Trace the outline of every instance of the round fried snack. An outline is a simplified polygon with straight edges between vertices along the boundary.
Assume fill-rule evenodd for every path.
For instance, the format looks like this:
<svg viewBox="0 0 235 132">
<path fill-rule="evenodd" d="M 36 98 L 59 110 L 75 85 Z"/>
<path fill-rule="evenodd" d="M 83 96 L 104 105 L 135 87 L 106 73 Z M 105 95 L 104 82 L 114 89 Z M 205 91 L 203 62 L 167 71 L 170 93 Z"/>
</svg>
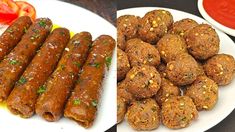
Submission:
<svg viewBox="0 0 235 132">
<path fill-rule="evenodd" d="M 180 95 L 180 89 L 167 79 L 163 78 L 161 80 L 161 86 L 159 90 L 155 96 L 155 98 L 158 104 L 161 106 L 164 101 L 169 97 L 173 95 L 178 96 L 176 95 Z"/>
<path fill-rule="evenodd" d="M 117 99 L 117 123 L 119 123 L 124 119 L 127 109 L 127 104 L 125 100 L 126 99 L 121 98 L 123 97 L 118 96 Z"/>
<path fill-rule="evenodd" d="M 171 16 L 170 18 L 167 14 L 169 13 L 166 11 L 154 10 L 147 13 L 146 13 L 144 17 L 140 19 L 140 23 L 138 33 L 140 38 L 144 41 L 152 44 L 156 44 L 156 43 L 163 35 L 167 33 L 168 27 L 169 24 L 170 26 Z M 159 13 L 161 12 L 166 12 L 164 13 Z M 163 20 L 164 18 L 164 22 Z M 164 14 L 166 15 L 163 15 Z M 172 21 L 173 23 L 173 20 Z"/>
<path fill-rule="evenodd" d="M 175 23 L 174 22 L 172 27 L 169 31 L 169 33 L 173 34 L 177 34 L 181 36 L 181 37 L 185 37 L 184 36 L 189 30 L 198 25 L 199 24 L 195 21 L 189 18 L 187 18 L 177 21 Z"/>
<path fill-rule="evenodd" d="M 171 96 L 162 104 L 162 108 L 161 115 L 162 122 L 165 126 L 169 128 L 176 129 L 187 127 L 192 121 L 198 117 L 198 112 L 192 100 L 192 99 L 187 96 Z"/>
<path fill-rule="evenodd" d="M 151 97 L 157 93 L 160 88 L 161 83 L 161 79 L 160 75 L 157 71 L 153 66 L 142 65 L 140 66 L 136 66 L 134 67 L 128 72 L 125 80 L 127 84 L 128 85 L 127 90 L 137 98 L 147 98 Z"/>
<path fill-rule="evenodd" d="M 220 42 L 219 37 L 216 32 L 210 25 L 204 24 L 200 24 L 189 31 L 186 35 L 186 42 L 189 53 L 191 54 L 197 59 L 201 60 L 205 60 L 213 56 L 219 52 L 219 50 Z"/>
<path fill-rule="evenodd" d="M 203 65 L 204 69 L 207 76 L 213 80 L 219 85 L 226 85 L 230 83 L 234 77 L 235 71 L 235 61 L 233 56 L 226 54 L 218 54 L 207 60 L 207 62 Z"/>
<path fill-rule="evenodd" d="M 160 109 L 158 105 L 155 100 L 154 100 L 150 98 L 141 101 L 137 101 L 133 102 L 131 106 L 129 107 L 127 112 L 126 115 L 127 121 L 132 128 L 136 130 L 152 130 L 158 128 L 158 127 L 160 124 Z"/>
<path fill-rule="evenodd" d="M 128 41 L 127 40 L 126 52 L 129 60 L 132 67 L 135 66 L 145 64 L 145 65 L 158 66 L 156 65 L 160 64 L 160 56 L 158 51 L 154 46 L 139 39 L 132 39 Z"/>
<path fill-rule="evenodd" d="M 196 78 L 198 74 L 199 68 L 197 63 L 193 57 L 185 53 L 177 56 L 176 60 L 172 61 L 170 61 L 167 65 L 166 71 L 168 79 L 172 81 L 174 84 L 182 86 L 183 85 L 187 85 L 192 83 Z"/>
<path fill-rule="evenodd" d="M 125 78 L 126 74 L 130 69 L 130 66 L 128 58 L 125 52 L 124 53 L 121 49 L 117 48 L 117 80 L 119 81 Z"/>
<path fill-rule="evenodd" d="M 132 15 L 122 15 L 124 16 L 119 16 L 121 17 L 117 18 L 117 30 L 120 30 L 122 32 L 126 39 L 127 40 L 137 37 L 138 33 L 137 35 L 138 30 L 139 20 L 140 18 L 136 16 Z"/>
<path fill-rule="evenodd" d="M 183 53 L 187 53 L 187 48 L 185 42 L 185 40 L 178 35 L 170 34 L 166 34 L 168 35 L 165 35 L 159 40 L 157 44 L 157 48 L 160 53 L 161 58 L 167 63 L 168 62 L 174 60 L 177 56 L 178 54 Z"/>
<path fill-rule="evenodd" d="M 199 76 L 193 83 L 193 84 L 186 89 L 185 94 L 186 95 L 190 97 L 193 101 L 196 106 L 196 107 L 198 111 L 203 110 L 210 110 L 214 107 L 217 102 L 218 98 L 218 86 L 214 81 L 210 79 L 206 76 Z"/>
</svg>

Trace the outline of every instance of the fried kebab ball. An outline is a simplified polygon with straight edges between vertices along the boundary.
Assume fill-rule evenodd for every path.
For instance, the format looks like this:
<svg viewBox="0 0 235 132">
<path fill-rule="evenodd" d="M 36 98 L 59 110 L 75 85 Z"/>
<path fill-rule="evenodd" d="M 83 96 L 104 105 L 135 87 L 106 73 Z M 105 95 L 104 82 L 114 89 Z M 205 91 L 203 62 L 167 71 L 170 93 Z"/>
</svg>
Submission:
<svg viewBox="0 0 235 132">
<path fill-rule="evenodd" d="M 192 121 L 198 117 L 198 112 L 191 98 L 187 96 L 170 96 L 162 105 L 161 116 L 162 122 L 165 126 L 169 128 L 176 129 L 187 127 Z"/>
<path fill-rule="evenodd" d="M 136 38 L 137 39 L 132 39 L 128 41 L 127 42 L 126 49 L 125 51 L 127 55 L 130 62 L 131 67 L 144 64 L 146 65 L 157 66 L 159 63 L 160 65 L 160 56 L 158 50 L 152 45 L 141 40 Z"/>
<path fill-rule="evenodd" d="M 218 54 L 207 60 L 203 67 L 204 67 L 204 70 L 207 76 L 213 80 L 219 85 L 226 85 L 232 82 L 233 77 L 234 79 L 235 71 L 235 61 L 233 56 L 226 54 Z"/>
<path fill-rule="evenodd" d="M 169 29 L 173 22 L 173 18 L 170 12 L 169 12 L 165 10 L 154 10 L 147 13 L 146 13 L 144 17 L 140 19 L 139 28 L 138 33 L 140 38 L 144 41 L 152 44 L 156 44 L 156 43 L 163 35 L 167 33 L 168 29 Z"/>
<path fill-rule="evenodd" d="M 148 98 L 153 96 L 157 93 L 160 88 L 161 83 L 161 79 L 160 75 L 154 66 L 142 65 L 140 66 L 136 66 L 131 69 L 127 74 L 125 80 L 125 81 L 127 84 L 127 91 L 129 92 L 137 98 L 141 98 L 140 99 L 144 98 Z"/>
<path fill-rule="evenodd" d="M 185 95 L 189 96 L 193 101 L 196 106 L 196 107 L 198 111 L 205 110 L 210 110 L 214 107 L 217 102 L 218 98 L 218 85 L 212 80 L 206 76 L 198 76 L 196 80 L 195 80 L 191 86 L 187 87 L 186 92 L 185 90 Z"/>
<path fill-rule="evenodd" d="M 145 99 L 141 101 L 137 101 L 133 102 L 131 106 L 128 109 L 126 115 L 127 121 L 128 123 L 133 129 L 138 130 L 152 130 L 158 128 L 160 124 L 160 109 L 158 105 L 154 99 L 148 98 L 150 99 Z"/>
<path fill-rule="evenodd" d="M 210 25 L 206 24 L 199 24 L 199 25 L 193 28 L 186 33 L 186 42 L 188 50 L 188 51 L 195 59 L 204 60 L 205 60 L 213 56 L 219 52 L 220 42 L 218 34 L 216 32 Z"/>
</svg>

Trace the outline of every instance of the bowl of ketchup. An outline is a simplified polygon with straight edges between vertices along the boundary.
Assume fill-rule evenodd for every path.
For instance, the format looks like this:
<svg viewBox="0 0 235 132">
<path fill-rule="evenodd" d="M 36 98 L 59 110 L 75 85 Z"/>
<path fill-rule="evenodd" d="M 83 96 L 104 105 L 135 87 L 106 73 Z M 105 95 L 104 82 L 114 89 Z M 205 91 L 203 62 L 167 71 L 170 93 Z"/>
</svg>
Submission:
<svg viewBox="0 0 235 132">
<path fill-rule="evenodd" d="M 202 16 L 210 23 L 217 28 L 221 30 L 230 35 L 235 36 L 235 0 L 198 0 L 198 8 Z"/>
</svg>

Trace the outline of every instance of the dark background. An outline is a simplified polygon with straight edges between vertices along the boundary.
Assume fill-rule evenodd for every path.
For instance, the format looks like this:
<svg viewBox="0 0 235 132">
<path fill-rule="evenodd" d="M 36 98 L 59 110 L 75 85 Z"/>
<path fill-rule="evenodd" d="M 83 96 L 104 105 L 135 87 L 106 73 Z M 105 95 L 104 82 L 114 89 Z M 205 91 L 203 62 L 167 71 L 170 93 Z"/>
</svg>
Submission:
<svg viewBox="0 0 235 132">
<path fill-rule="evenodd" d="M 183 11 L 202 17 L 199 12 L 198 8 L 197 7 L 197 0 L 118 0 L 117 3 L 117 9 L 119 10 L 134 7 L 163 7 L 175 9 Z M 208 132 L 235 132 L 235 110 L 233 110 L 233 112 L 226 118 L 221 122 L 212 128 L 207 131 Z M 233 40 L 235 43 L 235 37 L 230 36 Z"/>
</svg>

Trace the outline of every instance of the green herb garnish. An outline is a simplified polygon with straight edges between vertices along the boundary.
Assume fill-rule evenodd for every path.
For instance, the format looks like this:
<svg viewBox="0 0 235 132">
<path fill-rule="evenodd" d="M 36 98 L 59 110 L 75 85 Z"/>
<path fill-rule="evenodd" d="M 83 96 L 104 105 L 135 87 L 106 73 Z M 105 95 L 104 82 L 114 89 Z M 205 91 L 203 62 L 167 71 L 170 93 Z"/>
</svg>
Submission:
<svg viewBox="0 0 235 132">
<path fill-rule="evenodd" d="M 7 32 L 12 33 L 13 33 L 13 30 L 12 29 L 8 29 Z"/>
<path fill-rule="evenodd" d="M 17 60 L 11 60 L 8 62 L 12 65 L 15 65 L 19 63 L 19 61 Z"/>
<path fill-rule="evenodd" d="M 23 84 L 27 82 L 26 78 L 22 76 L 18 81 L 19 84 Z"/>
<path fill-rule="evenodd" d="M 46 22 L 44 20 L 40 20 L 42 21 L 39 21 L 39 25 L 42 27 L 45 27 L 46 26 Z"/>
<path fill-rule="evenodd" d="M 97 100 L 94 100 L 91 102 L 92 106 L 97 107 L 98 103 Z"/>
<path fill-rule="evenodd" d="M 77 66 L 79 69 L 81 66 L 82 65 L 78 62 L 73 62 L 73 64 Z"/>
<path fill-rule="evenodd" d="M 108 68 L 111 64 L 112 58 L 111 57 L 107 57 L 105 58 L 106 64 L 106 65 Z"/>
<path fill-rule="evenodd" d="M 75 99 L 73 102 L 74 105 L 79 105 L 81 102 L 81 100 L 79 99 Z"/>
<path fill-rule="evenodd" d="M 41 94 L 45 92 L 46 90 L 46 88 L 43 84 L 42 87 L 41 85 L 37 91 L 38 94 Z"/>
<path fill-rule="evenodd" d="M 39 38 L 41 36 L 39 34 L 35 34 L 31 36 L 30 39 L 33 40 Z"/>
<path fill-rule="evenodd" d="M 89 65 L 97 68 L 101 67 L 100 66 L 100 63 L 92 63 Z"/>
<path fill-rule="evenodd" d="M 24 26 L 23 32 L 26 33 L 27 32 L 27 28 L 25 27 Z"/>
</svg>

